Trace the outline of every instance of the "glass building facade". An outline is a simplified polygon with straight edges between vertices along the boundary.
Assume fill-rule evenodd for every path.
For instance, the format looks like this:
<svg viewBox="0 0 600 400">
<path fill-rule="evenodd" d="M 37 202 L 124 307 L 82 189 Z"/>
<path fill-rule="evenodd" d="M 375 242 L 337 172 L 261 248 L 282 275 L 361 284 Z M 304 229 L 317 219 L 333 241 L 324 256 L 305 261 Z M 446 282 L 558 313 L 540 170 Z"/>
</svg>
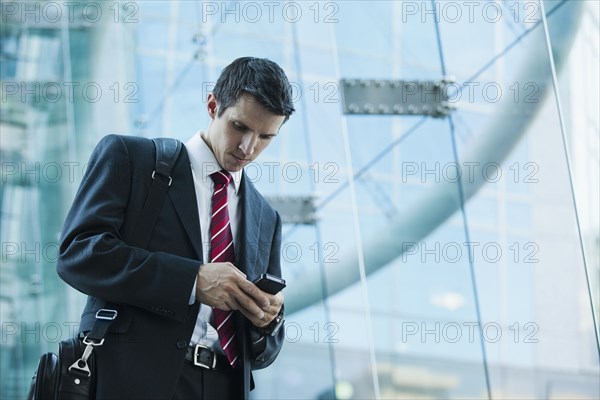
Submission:
<svg viewBox="0 0 600 400">
<path fill-rule="evenodd" d="M 293 85 L 296 112 L 258 160 L 244 169 L 259 190 L 283 211 L 295 199 L 311 199 L 316 215 L 290 215 L 283 229 L 282 262 L 286 300 L 286 343 L 275 364 L 255 373 L 255 399 L 390 399 L 503 398 L 594 399 L 600 397 L 598 330 L 600 238 L 599 194 L 599 4 L 592 1 L 295 1 L 279 2 L 195 1 L 110 1 L 104 2 L 2 1 L 0 50 L 2 183 L 0 189 L 2 261 L 0 274 L 0 399 L 23 399 L 40 354 L 75 333 L 85 296 L 68 287 L 56 276 L 55 265 L 61 227 L 94 145 L 107 133 L 186 139 L 207 126 L 206 98 L 223 67 L 239 56 L 267 57 L 282 65 Z M 344 114 L 344 78 L 375 85 L 386 80 L 446 82 L 450 115 L 439 118 L 421 115 Z"/>
</svg>

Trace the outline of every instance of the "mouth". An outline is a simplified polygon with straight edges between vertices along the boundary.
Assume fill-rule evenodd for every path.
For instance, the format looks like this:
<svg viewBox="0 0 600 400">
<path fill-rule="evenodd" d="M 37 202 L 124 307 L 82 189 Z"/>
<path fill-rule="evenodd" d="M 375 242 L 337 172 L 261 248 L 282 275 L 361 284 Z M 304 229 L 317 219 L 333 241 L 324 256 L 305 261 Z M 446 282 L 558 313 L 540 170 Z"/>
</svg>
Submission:
<svg viewBox="0 0 600 400">
<path fill-rule="evenodd" d="M 251 161 L 250 159 L 241 158 L 236 156 L 237 155 L 232 154 L 232 156 L 235 160 L 237 163 L 241 164 L 245 164 Z"/>
</svg>

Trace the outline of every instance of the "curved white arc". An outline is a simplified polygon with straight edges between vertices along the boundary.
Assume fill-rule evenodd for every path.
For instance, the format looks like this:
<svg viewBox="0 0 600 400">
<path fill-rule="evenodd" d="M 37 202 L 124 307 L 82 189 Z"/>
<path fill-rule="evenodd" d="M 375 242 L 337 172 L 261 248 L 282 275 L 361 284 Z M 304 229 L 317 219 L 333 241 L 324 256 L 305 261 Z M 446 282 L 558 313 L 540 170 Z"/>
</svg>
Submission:
<svg viewBox="0 0 600 400">
<path fill-rule="evenodd" d="M 516 82 L 539 82 L 540 101 L 536 103 L 523 103 L 517 108 L 507 100 L 498 104 L 498 110 L 487 125 L 483 134 L 472 140 L 471 144 L 461 157 L 462 162 L 477 163 L 470 175 L 473 179 L 469 181 L 463 181 L 464 197 L 467 202 L 485 183 L 483 167 L 492 163 L 501 164 L 522 137 L 549 94 L 546 87 L 550 84 L 550 69 L 541 63 L 548 59 L 545 47 L 539 44 L 544 42 L 527 37 L 526 42 L 528 57 Z M 363 245 L 366 273 L 370 274 L 392 262 L 406 250 L 401 244 L 421 241 L 452 215 L 461 208 L 458 199 L 456 183 L 441 182 L 391 220 L 389 224 L 378 232 L 377 236 L 366 239 Z M 322 299 L 320 277 L 317 273 L 301 275 L 286 290 L 286 311 L 288 315 L 317 303 Z M 553 16 L 553 28 L 563 30 L 553 42 L 554 52 L 565 56 L 572 42 L 582 7 L 578 2 L 569 2 Z M 357 266 L 357 254 L 354 250 L 341 258 L 339 263 L 329 265 L 325 271 L 330 296 L 360 281 L 359 270 Z M 559 71 L 564 63 L 564 57 L 559 57 L 556 66 Z M 544 35 L 539 26 L 531 35 Z"/>
</svg>

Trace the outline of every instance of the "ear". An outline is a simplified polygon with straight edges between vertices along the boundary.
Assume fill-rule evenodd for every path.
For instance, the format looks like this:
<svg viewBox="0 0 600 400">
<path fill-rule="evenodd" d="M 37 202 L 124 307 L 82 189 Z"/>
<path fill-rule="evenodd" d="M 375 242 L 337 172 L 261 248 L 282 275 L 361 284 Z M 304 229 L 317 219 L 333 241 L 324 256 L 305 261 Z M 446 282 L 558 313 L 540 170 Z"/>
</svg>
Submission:
<svg viewBox="0 0 600 400">
<path fill-rule="evenodd" d="M 218 110 L 218 104 L 216 99 L 213 93 L 209 93 L 207 99 L 207 109 L 209 117 L 214 120 L 217 116 Z"/>
</svg>

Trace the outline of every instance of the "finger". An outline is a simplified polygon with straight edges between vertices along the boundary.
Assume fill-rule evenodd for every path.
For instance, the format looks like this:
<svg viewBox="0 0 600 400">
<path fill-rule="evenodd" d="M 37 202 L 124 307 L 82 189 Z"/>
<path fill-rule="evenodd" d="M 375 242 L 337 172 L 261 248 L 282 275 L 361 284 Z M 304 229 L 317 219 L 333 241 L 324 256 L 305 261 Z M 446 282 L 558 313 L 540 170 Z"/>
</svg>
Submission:
<svg viewBox="0 0 600 400">
<path fill-rule="evenodd" d="M 229 297 L 225 302 L 225 306 L 228 308 L 221 308 L 226 311 L 232 310 L 236 310 L 240 309 L 240 306 L 236 299 L 232 297 Z"/>
<path fill-rule="evenodd" d="M 282 306 L 281 305 L 271 304 L 271 306 L 266 309 L 262 310 L 265 312 L 266 318 L 270 319 L 273 318 L 278 315 L 280 311 Z"/>
<path fill-rule="evenodd" d="M 259 308 L 256 304 L 251 301 L 250 298 L 246 298 L 251 302 L 247 303 L 240 301 L 236 300 L 236 298 L 232 297 L 226 301 L 224 310 L 237 310 L 241 312 L 248 317 L 256 321 L 271 321 L 278 313 L 278 311 L 273 314 L 273 310 L 269 310 L 269 312 L 265 312 Z"/>
<path fill-rule="evenodd" d="M 280 307 L 283 303 L 284 296 L 283 295 L 281 291 L 274 295 L 268 294 L 267 293 L 267 297 L 272 305 Z"/>
<path fill-rule="evenodd" d="M 255 326 L 260 327 L 264 327 L 268 325 L 268 323 L 266 319 L 265 318 L 259 319 L 255 316 L 252 314 L 243 309 L 238 310 Z"/>
<path fill-rule="evenodd" d="M 284 299 L 284 295 L 282 291 L 280 291 L 280 292 L 276 294 L 276 296 L 281 304 L 283 304 Z"/>
<path fill-rule="evenodd" d="M 245 315 L 249 320 L 254 321 L 259 321 L 264 320 L 266 316 L 265 312 L 261 310 L 258 306 L 254 305 L 254 307 L 248 307 L 248 308 L 243 305 L 240 305 L 240 307 L 238 311 Z"/>
<path fill-rule="evenodd" d="M 247 280 L 243 280 L 245 281 L 239 283 L 240 288 L 248 295 L 252 297 L 255 303 L 259 305 L 261 308 L 266 309 L 272 304 L 267 296 L 268 294 L 262 291 L 255 285 L 251 282 Z"/>
<path fill-rule="evenodd" d="M 249 297 L 244 291 L 239 290 L 233 293 L 238 304 L 240 309 L 245 309 L 249 313 L 253 314 L 256 318 L 260 319 L 264 318 L 265 313 L 258 305 L 253 298 Z"/>
</svg>

